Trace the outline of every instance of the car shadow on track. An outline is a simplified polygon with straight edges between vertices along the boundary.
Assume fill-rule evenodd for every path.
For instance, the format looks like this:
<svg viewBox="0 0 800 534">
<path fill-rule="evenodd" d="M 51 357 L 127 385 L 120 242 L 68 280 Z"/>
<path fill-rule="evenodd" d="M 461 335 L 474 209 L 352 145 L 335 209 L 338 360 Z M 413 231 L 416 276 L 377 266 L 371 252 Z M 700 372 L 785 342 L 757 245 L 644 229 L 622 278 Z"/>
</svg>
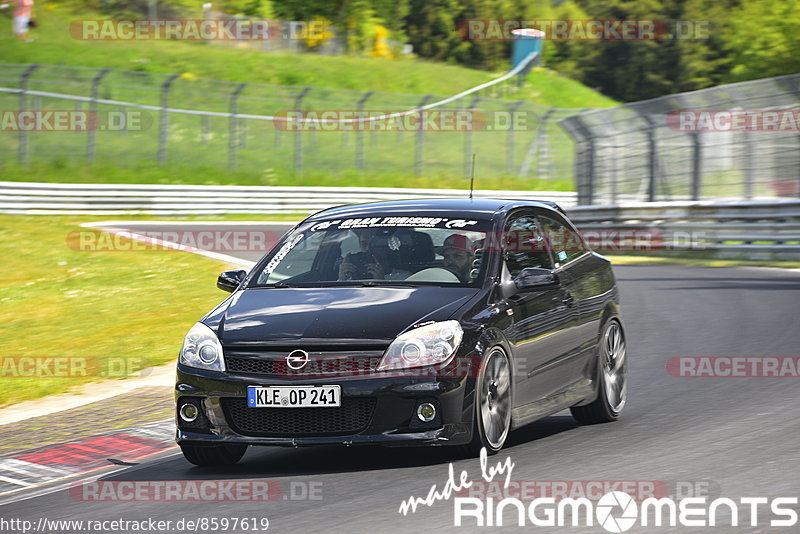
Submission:
<svg viewBox="0 0 800 534">
<path fill-rule="evenodd" d="M 235 479 L 250 478 L 267 475 L 275 477 L 370 471 L 438 465 L 461 461 L 476 461 L 460 456 L 452 447 L 413 447 L 391 448 L 368 445 L 348 447 L 338 445 L 295 448 L 273 447 L 251 447 L 239 463 L 232 466 L 213 468 L 192 466 L 180 455 L 161 461 L 150 466 L 144 465 L 137 469 L 110 476 L 105 480 L 120 480 Z M 502 452 L 511 452 L 540 440 L 579 427 L 570 416 L 551 416 L 512 432 Z"/>
</svg>

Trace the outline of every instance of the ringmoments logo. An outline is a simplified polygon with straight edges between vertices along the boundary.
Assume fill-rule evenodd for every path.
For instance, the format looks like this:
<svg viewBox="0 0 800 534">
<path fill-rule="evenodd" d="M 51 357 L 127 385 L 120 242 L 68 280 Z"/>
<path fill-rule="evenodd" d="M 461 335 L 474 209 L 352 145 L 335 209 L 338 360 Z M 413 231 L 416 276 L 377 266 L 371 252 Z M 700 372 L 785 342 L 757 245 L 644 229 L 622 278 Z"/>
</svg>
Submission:
<svg viewBox="0 0 800 534">
<path fill-rule="evenodd" d="M 401 503 L 398 512 L 404 516 L 432 507 L 441 502 L 453 500 L 453 526 L 466 528 L 508 526 L 561 527 L 602 527 L 605 531 L 615 533 L 627 532 L 635 526 L 678 527 L 750 526 L 793 527 L 798 524 L 798 497 L 742 497 L 737 500 L 725 497 L 712 498 L 706 495 L 662 497 L 666 484 L 655 481 L 562 481 L 543 481 L 533 484 L 527 481 L 515 481 L 511 477 L 515 464 L 509 457 L 493 466 L 488 465 L 486 449 L 482 449 L 480 455 L 480 469 L 481 479 L 473 480 L 466 469 L 456 475 L 452 462 L 448 468 L 448 478 L 442 486 L 433 483 L 425 497 L 410 496 Z M 552 491 L 555 486 L 562 487 L 563 483 L 586 496 L 557 495 Z M 502 484 L 503 494 L 514 496 L 495 497 L 484 489 Z M 609 489 L 599 497 L 595 489 L 608 487 L 633 491 L 634 495 L 620 489 Z M 523 485 L 536 497 L 521 499 Z M 472 493 L 474 485 L 481 496 L 464 496 Z"/>
<path fill-rule="evenodd" d="M 454 526 L 488 527 L 509 525 L 547 527 L 581 526 L 590 527 L 597 525 L 609 532 L 616 533 L 626 532 L 637 525 L 644 527 L 655 526 L 682 527 L 749 526 L 754 527 L 767 524 L 773 527 L 789 527 L 798 525 L 798 513 L 793 509 L 798 503 L 798 497 L 785 497 L 770 499 L 763 497 L 743 497 L 737 500 L 723 497 L 710 500 L 706 497 L 691 497 L 678 500 L 671 498 L 647 498 L 638 503 L 630 494 L 623 491 L 612 491 L 603 495 L 596 503 L 587 498 L 565 498 L 558 501 L 552 497 L 536 498 L 527 503 L 512 497 L 496 501 L 492 499 L 454 498 Z"/>
</svg>

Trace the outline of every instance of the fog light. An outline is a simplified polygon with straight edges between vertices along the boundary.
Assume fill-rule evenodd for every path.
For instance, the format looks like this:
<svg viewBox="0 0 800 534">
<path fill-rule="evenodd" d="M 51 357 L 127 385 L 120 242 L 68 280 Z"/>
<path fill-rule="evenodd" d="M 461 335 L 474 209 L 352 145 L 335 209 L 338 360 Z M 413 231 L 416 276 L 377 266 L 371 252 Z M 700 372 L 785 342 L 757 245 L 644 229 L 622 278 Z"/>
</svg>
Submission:
<svg viewBox="0 0 800 534">
<path fill-rule="evenodd" d="M 427 423 L 431 421 L 435 418 L 436 414 L 436 410 L 434 406 L 430 403 L 423 403 L 418 406 L 417 413 L 418 418 L 422 421 Z"/>
<path fill-rule="evenodd" d="M 179 413 L 182 420 L 188 423 L 190 423 L 196 420 L 199 414 L 199 410 L 195 405 L 190 403 L 185 403 L 180 409 Z"/>
</svg>

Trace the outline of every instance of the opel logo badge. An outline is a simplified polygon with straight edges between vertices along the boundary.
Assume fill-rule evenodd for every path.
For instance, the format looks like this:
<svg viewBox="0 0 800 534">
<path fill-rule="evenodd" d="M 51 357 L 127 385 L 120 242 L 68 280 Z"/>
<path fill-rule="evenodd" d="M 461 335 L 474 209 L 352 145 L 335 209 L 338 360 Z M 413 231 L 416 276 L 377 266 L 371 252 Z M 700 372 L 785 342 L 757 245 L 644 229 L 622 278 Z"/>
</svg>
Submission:
<svg viewBox="0 0 800 534">
<path fill-rule="evenodd" d="M 309 359 L 308 353 L 303 350 L 298 349 L 293 351 L 286 356 L 286 360 L 288 367 L 294 370 L 299 370 L 303 368 L 308 363 Z"/>
</svg>

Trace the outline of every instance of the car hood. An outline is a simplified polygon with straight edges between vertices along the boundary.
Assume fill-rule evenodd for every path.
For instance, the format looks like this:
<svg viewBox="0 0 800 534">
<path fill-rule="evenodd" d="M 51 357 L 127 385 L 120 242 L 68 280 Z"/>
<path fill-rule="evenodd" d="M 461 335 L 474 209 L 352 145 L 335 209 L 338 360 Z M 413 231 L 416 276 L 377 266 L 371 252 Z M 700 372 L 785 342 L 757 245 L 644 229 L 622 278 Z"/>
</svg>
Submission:
<svg viewBox="0 0 800 534">
<path fill-rule="evenodd" d="M 256 288 L 244 290 L 233 295 L 227 307 L 219 310 L 217 322 L 210 316 L 207 324 L 216 328 L 223 346 L 254 346 L 300 340 L 312 343 L 349 343 L 361 345 L 386 344 L 411 325 L 418 321 L 447 319 L 479 290 L 472 288 L 431 287 L 410 288 L 352 287 L 324 288 Z"/>
</svg>

